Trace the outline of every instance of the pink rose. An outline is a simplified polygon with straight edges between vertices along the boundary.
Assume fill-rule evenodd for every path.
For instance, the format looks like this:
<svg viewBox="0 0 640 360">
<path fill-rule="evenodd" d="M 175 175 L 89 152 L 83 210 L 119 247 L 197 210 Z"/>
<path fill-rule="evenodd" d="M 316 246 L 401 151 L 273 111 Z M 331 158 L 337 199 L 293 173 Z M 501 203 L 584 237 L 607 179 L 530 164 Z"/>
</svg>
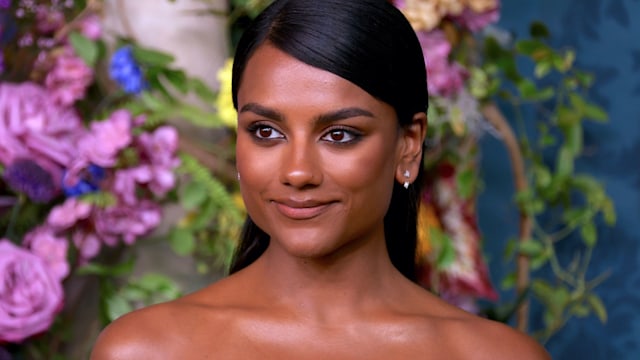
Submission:
<svg viewBox="0 0 640 360">
<path fill-rule="evenodd" d="M 59 106 L 51 98 L 49 93 L 43 88 L 36 84 L 27 82 L 22 84 L 0 83 L 0 140 L 0 163 L 7 165 L 19 158 L 25 158 L 32 159 L 49 172 L 56 181 L 62 178 L 62 169 L 68 166 L 73 158 L 77 157 L 76 141 L 85 131 L 80 119 L 72 108 Z"/>
<path fill-rule="evenodd" d="M 51 274 L 47 265 L 43 259 L 22 248 L 16 246 L 4 238 L 0 243 L 0 342 L 19 342 L 31 336 L 47 330 L 52 324 L 57 313 L 61 310 L 63 303 L 63 289 L 61 283 Z"/>
</svg>

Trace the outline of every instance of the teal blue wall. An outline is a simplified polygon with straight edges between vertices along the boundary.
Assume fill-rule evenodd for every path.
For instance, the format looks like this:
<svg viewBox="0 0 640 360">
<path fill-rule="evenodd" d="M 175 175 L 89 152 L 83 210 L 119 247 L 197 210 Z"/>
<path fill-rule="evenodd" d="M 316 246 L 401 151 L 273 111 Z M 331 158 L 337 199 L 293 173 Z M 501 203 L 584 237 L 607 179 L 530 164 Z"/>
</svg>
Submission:
<svg viewBox="0 0 640 360">
<path fill-rule="evenodd" d="M 599 241 L 592 267 L 592 276 L 604 271 L 611 271 L 611 277 L 596 290 L 609 310 L 609 322 L 603 326 L 593 317 L 574 321 L 546 344 L 554 359 L 640 359 L 640 174 L 640 0 L 503 0 L 502 17 L 499 25 L 517 34 L 526 35 L 530 21 L 542 20 L 549 26 L 554 46 L 571 46 L 577 50 L 578 66 L 595 74 L 597 79 L 591 98 L 606 108 L 612 118 L 609 125 L 591 125 L 587 127 L 585 143 L 588 153 L 578 164 L 579 170 L 589 172 L 605 183 L 608 192 L 614 200 L 618 214 L 618 224 L 613 228 L 599 226 Z M 501 143 L 488 136 L 483 139 L 483 169 L 486 186 L 480 200 L 480 222 L 488 248 L 499 251 L 502 241 L 516 233 L 517 215 L 509 202 L 512 191 L 511 179 L 503 174 L 509 174 L 508 160 Z M 491 260 L 492 278 L 497 279 L 506 270 L 497 253 Z M 565 254 L 569 255 L 574 250 L 563 247 Z"/>
</svg>

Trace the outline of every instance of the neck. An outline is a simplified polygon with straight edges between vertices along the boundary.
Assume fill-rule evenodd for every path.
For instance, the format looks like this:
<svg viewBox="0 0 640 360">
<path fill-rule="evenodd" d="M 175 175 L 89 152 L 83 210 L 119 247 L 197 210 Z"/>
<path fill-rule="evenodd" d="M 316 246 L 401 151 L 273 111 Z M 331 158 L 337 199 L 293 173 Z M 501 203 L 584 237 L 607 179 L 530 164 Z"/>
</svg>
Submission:
<svg viewBox="0 0 640 360">
<path fill-rule="evenodd" d="M 406 280 L 393 266 L 388 255 L 383 236 L 375 241 L 369 241 L 362 245 L 354 245 L 350 248 L 341 249 L 332 254 L 319 258 L 299 258 L 291 255 L 278 246 L 274 240 L 265 252 L 252 267 L 257 276 L 259 289 L 277 306 L 282 306 L 310 320 L 321 322 L 331 322 L 378 306 L 395 291 L 390 289 Z"/>
</svg>

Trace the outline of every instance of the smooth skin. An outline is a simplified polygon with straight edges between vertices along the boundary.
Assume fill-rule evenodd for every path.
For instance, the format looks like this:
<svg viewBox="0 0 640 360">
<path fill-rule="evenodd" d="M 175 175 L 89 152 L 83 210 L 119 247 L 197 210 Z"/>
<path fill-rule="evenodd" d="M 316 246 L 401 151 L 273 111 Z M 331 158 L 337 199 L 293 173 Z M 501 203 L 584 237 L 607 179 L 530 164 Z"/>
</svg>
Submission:
<svg viewBox="0 0 640 360">
<path fill-rule="evenodd" d="M 248 267 L 204 289 L 174 301 L 146 308 L 121 317 L 105 329 L 97 341 L 91 360 L 150 359 L 548 359 L 546 352 L 530 338 L 504 325 L 480 318 L 447 304 L 402 276 L 390 262 L 385 245 L 383 219 L 389 204 L 393 182 L 403 183 L 405 169 L 411 173 L 409 181 L 413 181 L 420 165 L 421 146 L 426 130 L 426 115 L 418 112 L 409 126 L 399 127 L 393 109 L 343 78 L 305 64 L 265 43 L 249 59 L 238 94 L 239 109 L 237 151 L 237 168 L 241 175 L 240 186 L 247 209 L 253 220 L 271 236 L 270 246 L 260 258 Z"/>
</svg>

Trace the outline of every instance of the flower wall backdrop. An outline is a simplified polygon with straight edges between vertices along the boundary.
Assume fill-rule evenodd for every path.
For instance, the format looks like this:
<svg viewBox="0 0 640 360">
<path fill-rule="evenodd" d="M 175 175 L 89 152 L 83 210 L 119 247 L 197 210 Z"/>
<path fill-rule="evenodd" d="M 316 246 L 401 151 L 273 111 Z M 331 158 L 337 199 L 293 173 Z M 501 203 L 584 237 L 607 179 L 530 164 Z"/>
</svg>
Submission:
<svg viewBox="0 0 640 360">
<path fill-rule="evenodd" d="M 0 358 L 63 358 L 87 352 L 91 344 L 80 344 L 73 331 L 91 332 L 134 308 L 179 297 L 181 289 L 158 269 L 139 277 L 132 276 L 136 243 L 154 240 L 168 243 L 177 256 L 191 257 L 202 274 L 219 270 L 229 262 L 244 214 L 234 178 L 235 113 L 230 98 L 231 58 L 218 72 L 219 92 L 174 65 L 174 55 L 141 46 L 132 33 L 120 36 L 106 32 L 101 23 L 102 0 L 70 1 L 0 0 L 0 283 Z M 615 206 L 599 181 L 575 165 L 585 151 L 585 123 L 607 121 L 607 115 L 591 96 L 594 76 L 575 67 L 577 55 L 571 48 L 554 49 L 550 44 L 551 35 L 544 23 L 532 23 L 527 34 L 516 37 L 497 26 L 503 6 L 498 0 L 400 0 L 392 2 L 409 18 L 425 51 L 430 96 L 429 127 L 425 165 L 429 177 L 420 212 L 420 284 L 464 309 L 519 327 L 545 342 L 578 317 L 594 316 L 604 323 L 608 312 L 596 288 L 606 277 L 606 272 L 589 270 L 601 229 L 616 222 Z M 499 180 L 513 182 L 506 201 L 511 204 L 511 232 L 499 234 L 478 222 L 478 196 L 493 189 L 494 179 L 484 179 L 485 151 L 480 145 L 488 139 L 498 140 L 509 165 Z M 271 1 L 231 0 L 227 10 L 211 6 L 190 16 L 224 16 L 228 21 L 231 45 L 237 40 L 247 22 Z M 214 131 L 214 139 L 204 145 L 183 129 Z M 183 210 L 177 220 L 166 217 L 164 210 L 177 204 Z M 81 312 L 94 314 L 95 323 L 78 318 Z M 168 233 L 157 234 L 160 224 L 170 224 Z M 568 247 L 573 261 L 566 261 L 562 251 Z M 490 277 L 489 266 L 504 270 Z M 120 13 L 126 23 L 130 14 Z"/>
</svg>

